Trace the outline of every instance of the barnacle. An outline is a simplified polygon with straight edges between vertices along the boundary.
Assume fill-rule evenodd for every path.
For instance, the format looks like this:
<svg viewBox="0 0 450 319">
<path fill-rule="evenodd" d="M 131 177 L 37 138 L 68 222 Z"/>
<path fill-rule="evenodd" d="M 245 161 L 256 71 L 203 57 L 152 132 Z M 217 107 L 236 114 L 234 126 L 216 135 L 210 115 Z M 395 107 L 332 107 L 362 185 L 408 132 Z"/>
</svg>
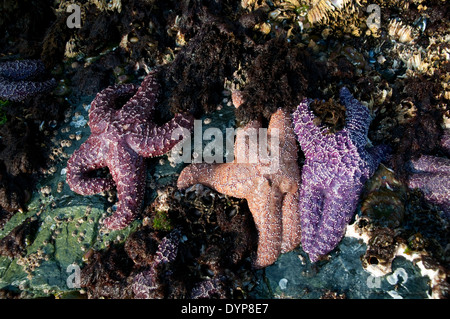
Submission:
<svg viewBox="0 0 450 319">
<path fill-rule="evenodd" d="M 395 238 L 395 232 L 388 228 L 379 228 L 373 233 L 368 242 L 368 247 L 366 252 L 362 259 L 362 266 L 374 276 L 381 276 L 390 273 L 392 270 L 392 262 L 396 255 L 397 245 Z"/>
<path fill-rule="evenodd" d="M 64 56 L 70 59 L 76 57 L 80 52 L 77 51 L 76 46 L 76 42 L 73 36 L 66 43 L 65 47 Z"/>
<path fill-rule="evenodd" d="M 98 9 L 102 11 L 106 11 L 107 10 L 112 11 L 116 10 L 120 13 L 122 9 L 122 5 L 121 0 L 91 0 L 91 1 Z"/>
<path fill-rule="evenodd" d="M 416 116 L 417 110 L 415 104 L 408 100 L 402 100 L 400 104 L 397 105 L 395 109 L 395 113 L 397 114 L 396 118 L 399 124 L 403 124 L 410 121 L 410 120 Z"/>
<path fill-rule="evenodd" d="M 310 5 L 311 7 L 307 14 L 308 21 L 313 24 L 319 23 L 323 23 L 325 24 L 329 22 L 330 18 L 334 18 L 338 15 L 345 11 L 347 13 L 352 13 L 356 10 L 352 3 L 352 0 L 310 0 Z"/>
<path fill-rule="evenodd" d="M 389 21 L 388 30 L 389 36 L 402 43 L 412 43 L 415 37 L 414 35 L 415 33 L 413 28 L 409 26 L 403 24 L 400 20 L 394 19 Z"/>
<path fill-rule="evenodd" d="M 395 175 L 394 171 L 382 164 L 379 167 L 374 175 L 366 185 L 366 195 L 362 198 L 361 211 L 361 218 L 366 218 L 368 222 L 378 227 L 380 226 L 394 228 L 399 226 L 403 220 L 405 212 L 405 205 L 406 187 Z"/>
<path fill-rule="evenodd" d="M 323 132 L 323 134 L 332 134 L 343 129 L 345 125 L 345 121 L 346 117 L 345 114 L 346 110 L 345 106 L 331 99 L 327 101 L 323 101 L 315 100 L 311 102 L 310 106 L 314 113 L 316 117 L 314 119 L 314 124 L 317 126 L 325 125 L 328 129 Z"/>
</svg>

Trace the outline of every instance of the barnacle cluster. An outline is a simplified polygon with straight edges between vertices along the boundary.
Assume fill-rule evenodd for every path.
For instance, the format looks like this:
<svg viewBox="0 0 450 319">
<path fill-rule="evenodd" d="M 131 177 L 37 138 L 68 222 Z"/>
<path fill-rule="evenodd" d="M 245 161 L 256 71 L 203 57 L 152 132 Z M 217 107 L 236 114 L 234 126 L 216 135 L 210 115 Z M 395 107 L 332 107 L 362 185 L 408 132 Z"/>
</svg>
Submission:
<svg viewBox="0 0 450 319">
<path fill-rule="evenodd" d="M 409 43 L 413 41 L 415 37 L 414 33 L 414 29 L 412 27 L 405 25 L 404 26 L 400 20 L 392 19 L 389 23 L 388 28 L 388 32 L 389 36 L 398 41 L 402 43 Z"/>
<path fill-rule="evenodd" d="M 312 24 L 325 24 L 339 16 L 345 14 L 350 14 L 355 12 L 353 0 L 279 0 L 271 2 L 261 2 L 253 0 L 241 0 L 241 6 L 246 9 L 249 10 L 263 9 L 268 12 L 268 18 L 271 20 L 281 22 L 287 20 L 302 24 L 303 21 Z"/>
<path fill-rule="evenodd" d="M 307 14 L 308 19 L 312 24 L 319 23 L 327 24 L 338 16 L 349 15 L 355 12 L 354 0 L 314 0 L 310 2 L 310 8 Z"/>
<path fill-rule="evenodd" d="M 444 248 L 447 241 L 448 222 L 439 211 L 425 204 L 417 192 L 408 190 L 405 184 L 395 176 L 395 172 L 381 164 L 379 169 L 366 186 L 366 192 L 362 197 L 362 205 L 354 223 L 347 228 L 347 235 L 361 239 L 366 243 L 367 247 L 365 254 L 361 257 L 362 267 L 372 275 L 378 277 L 392 273 L 392 263 L 396 257 L 401 256 L 416 263 L 419 267 L 423 275 L 429 277 L 431 290 L 429 294 L 430 298 L 442 298 L 447 296 L 449 271 L 445 265 L 448 261 L 448 253 Z"/>
<path fill-rule="evenodd" d="M 92 2 L 99 10 L 103 11 L 108 10 L 112 11 L 116 10 L 120 13 L 122 9 L 122 5 L 121 0 L 92 0 Z"/>
</svg>

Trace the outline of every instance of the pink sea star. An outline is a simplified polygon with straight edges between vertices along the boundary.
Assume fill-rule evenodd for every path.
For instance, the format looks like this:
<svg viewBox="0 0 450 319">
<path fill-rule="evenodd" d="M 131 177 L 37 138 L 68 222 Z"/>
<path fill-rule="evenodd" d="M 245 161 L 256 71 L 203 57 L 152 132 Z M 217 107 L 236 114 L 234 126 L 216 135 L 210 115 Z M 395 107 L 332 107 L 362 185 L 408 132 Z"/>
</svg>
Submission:
<svg viewBox="0 0 450 319">
<path fill-rule="evenodd" d="M 368 130 L 371 120 L 369 110 L 355 99 L 346 88 L 342 88 L 340 93 L 341 101 L 346 107 L 346 126 L 338 132 L 325 134 L 328 129 L 314 125 L 314 114 L 309 108 L 310 100 L 306 99 L 302 101 L 293 115 L 294 130 L 306 158 L 302 170 L 302 182 L 299 197 L 299 209 L 301 218 L 302 240 L 302 247 L 309 255 L 312 262 L 317 261 L 319 257 L 333 250 L 345 233 L 346 226 L 354 214 L 359 197 L 365 182 L 374 172 L 378 166 L 386 150 L 385 146 L 370 148 L 366 147 Z"/>
<path fill-rule="evenodd" d="M 243 130 L 238 131 L 235 144 L 235 159 L 232 163 L 210 164 L 205 163 L 188 165 L 180 174 L 177 185 L 181 189 L 199 183 L 215 189 L 219 192 L 234 197 L 247 199 L 248 205 L 254 219 L 259 235 L 257 254 L 253 265 L 258 268 L 266 267 L 276 261 L 280 253 L 290 251 L 300 244 L 300 238 L 299 215 L 297 210 L 298 194 L 298 188 L 300 176 L 297 160 L 298 147 L 295 138 L 290 117 L 287 113 L 280 109 L 271 116 L 268 130 L 269 144 L 272 140 L 276 131 L 279 135 L 279 157 L 274 158 L 280 162 L 276 170 L 271 171 L 269 167 L 274 163 L 263 159 L 262 153 L 258 154 L 255 162 L 238 160 L 242 157 L 248 160 L 251 155 L 248 141 L 241 143 L 242 139 L 249 131 L 261 128 L 261 122 L 252 120 Z"/>
<path fill-rule="evenodd" d="M 110 229 L 120 229 L 126 226 L 132 221 L 139 210 L 144 198 L 146 164 L 144 158 L 158 156 L 167 152 L 180 141 L 172 138 L 172 132 L 178 127 L 192 128 L 193 118 L 177 114 L 172 120 L 161 126 L 157 126 L 152 119 L 156 111 L 155 107 L 157 100 L 156 96 L 159 86 L 155 78 L 155 70 L 147 75 L 139 88 L 132 84 L 122 84 L 109 87 L 98 93 L 91 104 L 89 112 L 89 125 L 91 129 L 91 136 L 73 154 L 67 164 L 67 182 L 72 190 L 83 195 L 90 195 L 110 189 L 116 184 L 118 197 L 117 211 L 111 216 L 105 219 L 105 225 Z M 107 166 L 113 178 L 91 177 L 90 172 Z M 134 95 L 119 110 L 115 106 L 117 99 Z"/>
</svg>

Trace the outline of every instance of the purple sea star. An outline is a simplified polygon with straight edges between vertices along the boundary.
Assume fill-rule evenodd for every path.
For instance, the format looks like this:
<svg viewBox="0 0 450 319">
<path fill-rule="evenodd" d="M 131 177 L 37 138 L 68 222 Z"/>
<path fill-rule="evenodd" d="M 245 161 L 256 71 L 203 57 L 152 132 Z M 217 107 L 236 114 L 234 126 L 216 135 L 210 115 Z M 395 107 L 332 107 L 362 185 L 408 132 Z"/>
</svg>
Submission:
<svg viewBox="0 0 450 319">
<path fill-rule="evenodd" d="M 429 201 L 443 208 L 447 218 L 450 218 L 450 159 L 444 157 L 440 157 L 427 155 L 423 155 L 415 160 L 411 160 L 411 173 L 408 180 L 408 186 L 411 188 L 420 188 L 424 194 L 424 197 Z M 441 147 L 448 153 L 450 153 L 450 131 L 445 131 L 441 139 Z"/>
<path fill-rule="evenodd" d="M 302 237 L 301 241 L 304 251 L 308 253 L 312 262 L 317 261 L 321 255 L 326 254 L 335 248 L 345 233 L 346 227 L 353 215 L 362 189 L 365 182 L 375 171 L 386 151 L 385 146 L 367 148 L 367 134 L 371 119 L 369 110 L 352 96 L 345 86 L 340 92 L 341 101 L 346 107 L 346 126 L 341 130 L 332 134 L 327 132 L 327 128 L 314 125 L 314 114 L 309 108 L 310 100 L 304 99 L 293 114 L 294 130 L 306 158 L 302 171 L 302 181 L 299 197 L 299 210 L 301 221 Z"/>
<path fill-rule="evenodd" d="M 266 267 L 276 261 L 280 253 L 287 252 L 298 246 L 300 242 L 300 221 L 297 207 L 300 176 L 297 160 L 298 149 L 289 114 L 280 109 L 271 116 L 268 131 L 269 143 L 277 133 L 279 138 L 279 156 L 274 157 L 272 161 L 263 158 L 261 153 L 251 154 L 248 140 L 242 143 L 242 139 L 253 130 L 257 132 L 261 125 L 260 121 L 252 121 L 242 130 L 238 131 L 235 144 L 235 161 L 228 163 L 212 164 L 202 163 L 189 165 L 181 172 L 177 184 L 178 188 L 183 189 L 195 184 L 199 183 L 215 189 L 219 192 L 234 197 L 247 199 L 248 205 L 256 225 L 259 234 L 257 254 L 254 266 L 258 268 Z M 273 165 L 275 161 L 279 161 L 275 170 L 268 169 Z M 248 161 L 252 155 L 256 155 L 255 162 Z M 262 149 L 261 143 L 257 148 Z M 238 160 L 242 157 L 247 160 Z"/>
<path fill-rule="evenodd" d="M 192 289 L 190 297 L 193 299 L 208 299 L 212 298 L 216 296 L 220 299 L 225 299 L 226 295 L 224 290 L 222 284 L 220 276 L 214 276 L 213 278 L 205 280 L 201 282 L 196 284 Z"/>
<path fill-rule="evenodd" d="M 159 266 L 174 261 L 177 255 L 179 242 L 181 237 L 181 232 L 177 229 L 170 233 L 170 234 L 163 238 L 158 247 L 154 260 L 149 268 L 137 274 L 134 278 L 132 288 L 135 298 L 140 299 L 149 299 L 155 294 L 160 287 L 159 276 Z"/>
<path fill-rule="evenodd" d="M 54 88 L 56 85 L 55 79 L 43 81 L 38 80 L 39 76 L 44 75 L 45 69 L 43 62 L 39 60 L 18 60 L 16 61 L 11 61 L 0 63 L 0 99 L 18 102 L 22 101 L 29 97 L 38 93 L 46 92 Z"/>
<path fill-rule="evenodd" d="M 161 126 L 157 126 L 152 119 L 156 111 L 155 107 L 157 100 L 156 96 L 159 86 L 155 78 L 155 70 L 147 75 L 139 88 L 132 84 L 122 84 L 109 87 L 98 93 L 91 104 L 89 115 L 89 125 L 91 129 L 91 135 L 70 158 L 67 165 L 67 182 L 72 190 L 83 195 L 90 195 L 110 189 L 116 184 L 118 196 L 118 203 L 116 212 L 111 216 L 105 219 L 105 225 L 110 229 L 120 229 L 128 225 L 135 217 L 143 201 L 145 185 L 146 165 L 144 158 L 158 156 L 167 152 L 180 141 L 171 138 L 172 132 L 179 127 L 192 128 L 193 118 L 177 114 L 172 120 Z M 107 166 L 113 178 L 91 177 L 90 172 Z M 117 109 L 114 104 L 121 98 L 126 97 L 134 94 L 122 108 Z"/>
</svg>

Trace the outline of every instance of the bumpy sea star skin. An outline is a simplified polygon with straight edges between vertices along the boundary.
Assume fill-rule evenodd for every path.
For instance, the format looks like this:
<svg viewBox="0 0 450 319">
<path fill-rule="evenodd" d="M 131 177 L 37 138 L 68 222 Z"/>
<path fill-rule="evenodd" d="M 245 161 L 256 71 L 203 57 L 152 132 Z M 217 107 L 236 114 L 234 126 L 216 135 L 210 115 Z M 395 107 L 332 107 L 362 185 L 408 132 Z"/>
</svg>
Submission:
<svg viewBox="0 0 450 319">
<path fill-rule="evenodd" d="M 44 81 L 35 80 L 46 71 L 43 62 L 39 60 L 18 60 L 16 61 L 11 61 L 0 63 L 0 99 L 18 102 L 22 101 L 29 97 L 38 93 L 46 92 L 52 89 L 56 86 L 56 80 L 52 79 Z"/>
<path fill-rule="evenodd" d="M 105 220 L 105 225 L 110 229 L 121 229 L 129 224 L 141 207 L 144 195 L 146 164 L 144 158 L 158 156 L 167 152 L 180 141 L 172 138 L 172 132 L 179 127 L 191 129 L 193 125 L 193 118 L 177 114 L 172 120 L 161 126 L 156 126 L 152 120 L 157 100 L 156 96 L 159 86 L 155 79 L 153 71 L 147 75 L 139 88 L 132 84 L 126 84 L 116 85 L 105 89 L 96 95 L 92 103 L 89 113 L 89 123 L 91 130 L 91 135 L 70 158 L 67 165 L 67 182 L 72 190 L 83 195 L 91 195 L 107 190 L 116 185 L 118 197 L 118 203 L 116 212 Z M 107 166 L 113 178 L 98 178 L 89 176 L 89 172 Z M 122 108 L 116 110 L 115 103 L 119 98 L 128 96 L 134 94 Z"/>
<path fill-rule="evenodd" d="M 447 217 L 450 218 L 450 159 L 442 157 L 423 155 L 416 160 L 411 160 L 411 173 L 408 180 L 408 186 L 411 188 L 420 188 L 424 194 L 424 197 L 429 201 L 442 207 Z M 445 151 L 450 152 L 449 139 L 449 132 L 445 132 L 441 139 L 441 146 Z"/>
<path fill-rule="evenodd" d="M 332 134 L 325 134 L 328 129 L 314 125 L 314 115 L 309 106 L 310 100 L 306 99 L 302 101 L 293 115 L 294 130 L 306 158 L 302 171 L 302 183 L 299 196 L 299 210 L 301 218 L 302 240 L 302 247 L 309 255 L 312 262 L 317 261 L 321 255 L 326 254 L 335 248 L 343 236 L 347 225 L 354 214 L 360 193 L 366 180 L 374 173 L 386 151 L 385 146 L 366 148 L 368 130 L 371 120 L 369 110 L 355 99 L 353 97 L 347 88 L 342 88 L 340 92 L 341 101 L 346 107 L 346 126 L 341 130 Z"/>
<path fill-rule="evenodd" d="M 137 274 L 134 279 L 132 286 L 132 288 L 135 298 L 140 299 L 148 299 L 159 289 L 160 285 L 158 277 L 158 266 L 167 263 L 173 262 L 177 256 L 178 248 L 181 236 L 181 232 L 177 229 L 170 233 L 170 234 L 163 238 L 158 247 L 155 258 L 150 268 Z"/>
<path fill-rule="evenodd" d="M 279 156 L 272 161 L 265 161 L 259 152 L 255 162 L 239 160 L 243 154 L 248 160 L 249 150 L 249 142 L 241 143 L 250 130 L 261 128 L 261 122 L 252 120 L 243 130 L 238 130 L 235 145 L 235 158 L 233 162 L 218 164 L 191 164 L 181 172 L 177 184 L 180 190 L 199 183 L 212 188 L 221 193 L 234 197 L 247 199 L 248 205 L 254 219 L 259 235 L 257 254 L 254 266 L 258 268 L 266 267 L 276 261 L 280 253 L 292 250 L 300 244 L 300 222 L 297 207 L 300 176 L 297 160 L 298 148 L 292 128 L 290 116 L 280 109 L 272 115 L 267 133 L 269 142 L 273 140 L 275 134 L 279 134 Z M 275 160 L 280 160 L 275 170 L 268 170 Z"/>
<path fill-rule="evenodd" d="M 226 297 L 224 290 L 222 286 L 221 279 L 220 277 L 213 277 L 213 278 L 205 280 L 195 285 L 191 292 L 190 298 L 195 299 L 208 299 L 212 298 L 216 296 L 221 299 L 225 299 Z"/>
</svg>

